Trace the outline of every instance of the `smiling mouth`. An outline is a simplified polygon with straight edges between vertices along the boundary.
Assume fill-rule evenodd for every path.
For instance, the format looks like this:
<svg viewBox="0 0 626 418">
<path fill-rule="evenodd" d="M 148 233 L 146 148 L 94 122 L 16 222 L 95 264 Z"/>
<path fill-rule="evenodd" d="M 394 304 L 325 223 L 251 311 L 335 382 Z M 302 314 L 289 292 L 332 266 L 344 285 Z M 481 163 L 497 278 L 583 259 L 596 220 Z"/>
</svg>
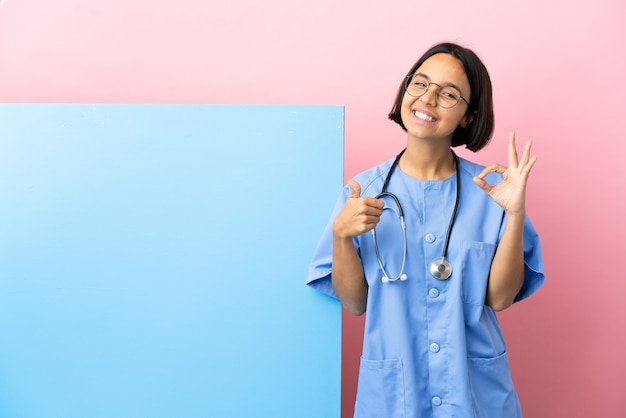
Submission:
<svg viewBox="0 0 626 418">
<path fill-rule="evenodd" d="M 416 110 L 414 110 L 413 113 L 417 118 L 424 121 L 431 122 L 435 120 L 433 117 L 427 115 Z"/>
</svg>

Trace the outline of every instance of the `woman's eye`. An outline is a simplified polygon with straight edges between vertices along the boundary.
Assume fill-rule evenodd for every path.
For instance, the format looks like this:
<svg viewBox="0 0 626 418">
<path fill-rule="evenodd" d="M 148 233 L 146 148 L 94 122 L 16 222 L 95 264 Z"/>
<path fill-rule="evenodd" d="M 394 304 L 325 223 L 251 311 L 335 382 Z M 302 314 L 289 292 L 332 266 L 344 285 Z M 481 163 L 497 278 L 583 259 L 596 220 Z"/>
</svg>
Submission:
<svg viewBox="0 0 626 418">
<path fill-rule="evenodd" d="M 457 100 L 459 96 L 456 93 L 456 92 L 448 90 L 445 90 L 440 93 L 442 97 L 447 98 L 445 99 Z"/>
</svg>

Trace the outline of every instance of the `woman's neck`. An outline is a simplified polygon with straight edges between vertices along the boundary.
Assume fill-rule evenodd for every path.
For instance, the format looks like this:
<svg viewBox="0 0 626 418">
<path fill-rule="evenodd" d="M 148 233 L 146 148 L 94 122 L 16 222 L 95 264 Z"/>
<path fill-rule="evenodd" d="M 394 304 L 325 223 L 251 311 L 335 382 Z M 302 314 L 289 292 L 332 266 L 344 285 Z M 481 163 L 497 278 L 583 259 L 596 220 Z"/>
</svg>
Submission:
<svg viewBox="0 0 626 418">
<path fill-rule="evenodd" d="M 399 168 L 407 175 L 422 180 L 443 180 L 452 176 L 456 171 L 454 156 L 452 151 L 449 146 L 438 145 L 434 146 L 430 145 L 421 145 L 408 142 L 406 150 L 399 162 Z"/>
</svg>

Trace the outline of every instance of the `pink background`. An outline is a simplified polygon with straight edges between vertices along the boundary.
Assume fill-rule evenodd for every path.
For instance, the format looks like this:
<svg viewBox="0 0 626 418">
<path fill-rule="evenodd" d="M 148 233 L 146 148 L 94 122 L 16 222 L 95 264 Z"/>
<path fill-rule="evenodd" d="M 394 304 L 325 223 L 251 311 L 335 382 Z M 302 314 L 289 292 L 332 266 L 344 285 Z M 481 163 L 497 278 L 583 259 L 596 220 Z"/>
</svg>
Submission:
<svg viewBox="0 0 626 418">
<path fill-rule="evenodd" d="M 519 140 L 533 139 L 539 160 L 533 171 L 528 192 L 528 210 L 542 238 L 548 280 L 537 295 L 500 315 L 509 348 L 513 372 L 526 417 L 626 417 L 626 317 L 625 236 L 626 119 L 626 3 L 621 0 L 596 0 L 593 4 L 538 0 L 502 2 L 451 0 L 442 2 L 325 0 L 285 2 L 281 0 L 257 1 L 147 0 L 6 0 L 0 3 L 0 102 L 299 104 L 333 104 L 346 106 L 346 180 L 359 171 L 395 154 L 405 144 L 402 130 L 385 119 L 399 81 L 425 48 L 445 39 L 471 47 L 485 60 L 495 87 L 496 131 L 490 147 L 471 158 L 481 163 L 506 162 L 507 131 L 517 130 Z M 344 315 L 343 417 L 350 417 L 354 398 L 363 319 Z"/>
</svg>

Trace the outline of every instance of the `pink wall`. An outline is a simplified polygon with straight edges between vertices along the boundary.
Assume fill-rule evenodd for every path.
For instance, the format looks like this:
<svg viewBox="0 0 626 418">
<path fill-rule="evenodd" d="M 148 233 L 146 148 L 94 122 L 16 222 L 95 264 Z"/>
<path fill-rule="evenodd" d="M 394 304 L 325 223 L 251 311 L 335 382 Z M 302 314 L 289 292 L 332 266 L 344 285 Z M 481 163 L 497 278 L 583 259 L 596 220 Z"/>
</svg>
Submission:
<svg viewBox="0 0 626 418">
<path fill-rule="evenodd" d="M 626 417 L 626 319 L 624 258 L 626 151 L 626 47 L 626 4 L 621 0 L 598 0 L 591 4 L 566 1 L 501 2 L 452 0 L 446 2 L 325 0 L 293 2 L 236 0 L 226 2 L 143 0 L 6 0 L 0 3 L 0 102 L 338 104 L 346 106 L 346 178 L 400 150 L 404 141 L 403 133 L 385 118 L 399 80 L 425 48 L 441 40 L 453 40 L 475 49 L 487 64 L 494 82 L 497 125 L 492 145 L 473 158 L 479 162 L 506 161 L 506 132 L 516 129 L 519 140 L 533 139 L 539 160 L 533 171 L 528 198 L 528 210 L 543 239 L 548 282 L 537 295 L 500 315 L 508 342 L 513 372 L 527 417 Z M 344 347 L 344 417 L 351 416 L 363 319 L 345 316 Z"/>
</svg>

